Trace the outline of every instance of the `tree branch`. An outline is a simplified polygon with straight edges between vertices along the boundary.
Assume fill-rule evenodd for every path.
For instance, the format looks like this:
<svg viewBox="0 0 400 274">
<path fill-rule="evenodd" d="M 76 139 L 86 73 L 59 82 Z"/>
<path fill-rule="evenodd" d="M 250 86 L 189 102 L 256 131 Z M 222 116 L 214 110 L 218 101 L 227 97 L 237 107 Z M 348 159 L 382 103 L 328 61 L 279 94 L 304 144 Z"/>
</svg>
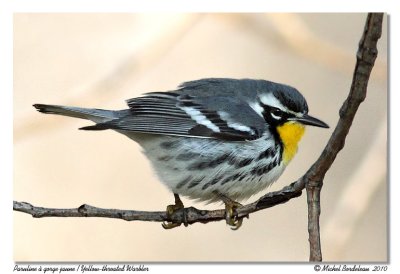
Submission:
<svg viewBox="0 0 400 274">
<path fill-rule="evenodd" d="M 72 208 L 64 209 L 37 207 L 25 202 L 13 201 L 13 210 L 23 212 L 31 215 L 35 218 L 50 217 L 95 217 L 114 218 L 129 221 L 151 221 L 156 222 L 171 221 L 175 223 L 185 223 L 185 225 L 197 223 L 197 222 L 204 223 L 215 221 L 225 220 L 225 209 L 215 210 L 200 210 L 193 207 L 176 210 L 170 219 L 167 215 L 165 211 L 142 211 L 100 208 L 85 204 L 77 208 Z M 297 190 L 293 187 L 295 182 L 279 191 L 269 193 L 265 195 L 257 201 L 239 208 L 237 210 L 238 217 L 245 217 L 254 212 L 286 202 L 293 198 L 301 195 L 301 190 Z"/>
<path fill-rule="evenodd" d="M 327 144 L 318 160 L 313 164 L 303 177 L 303 181 L 306 187 L 308 207 L 308 225 L 310 249 L 310 261 L 322 261 L 322 256 L 320 240 L 319 218 L 321 209 L 320 206 L 320 194 L 326 172 L 328 171 L 340 150 L 344 147 L 345 140 L 359 106 L 366 97 L 368 81 L 378 53 L 377 46 L 377 42 L 381 36 L 383 15 L 382 13 L 371 13 L 368 14 L 362 37 L 359 43 L 359 47 L 357 53 L 357 60 L 354 71 L 352 83 L 349 94 L 342 106 L 339 112 L 340 118 Z"/>
<path fill-rule="evenodd" d="M 255 202 L 244 206 L 237 209 L 238 217 L 245 217 L 257 211 L 284 203 L 293 198 L 301 196 L 303 188 L 307 188 L 308 215 L 309 223 L 310 261 L 322 261 L 319 231 L 320 201 L 320 193 L 325 175 L 331 166 L 340 150 L 344 147 L 346 137 L 359 106 L 365 99 L 369 77 L 377 55 L 377 42 L 381 35 L 383 14 L 372 13 L 368 15 L 363 35 L 359 44 L 357 55 L 357 61 L 349 94 L 339 112 L 340 118 L 331 137 L 319 158 L 302 177 L 295 182 L 277 191 L 266 194 Z M 147 221 L 160 222 L 167 221 L 176 223 L 193 224 L 197 222 L 204 223 L 215 221 L 225 220 L 225 210 L 199 210 L 192 207 L 178 210 L 169 218 L 165 211 L 153 211 L 155 212 L 99 208 L 84 204 L 78 208 L 62 209 L 37 207 L 25 202 L 13 201 L 13 210 L 29 214 L 36 218 L 47 217 L 95 217 L 114 218 L 129 221 Z"/>
</svg>

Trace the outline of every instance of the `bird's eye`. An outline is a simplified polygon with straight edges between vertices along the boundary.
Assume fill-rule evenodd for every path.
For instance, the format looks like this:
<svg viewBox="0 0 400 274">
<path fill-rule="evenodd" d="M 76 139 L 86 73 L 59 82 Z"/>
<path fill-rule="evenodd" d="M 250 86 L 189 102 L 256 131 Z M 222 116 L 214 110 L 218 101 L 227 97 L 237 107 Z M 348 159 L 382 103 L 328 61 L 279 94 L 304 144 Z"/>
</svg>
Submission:
<svg viewBox="0 0 400 274">
<path fill-rule="evenodd" d="M 283 111 L 279 110 L 281 109 L 275 108 L 271 110 L 271 115 L 274 119 L 278 120 L 282 119 L 283 115 L 284 115 Z"/>
</svg>

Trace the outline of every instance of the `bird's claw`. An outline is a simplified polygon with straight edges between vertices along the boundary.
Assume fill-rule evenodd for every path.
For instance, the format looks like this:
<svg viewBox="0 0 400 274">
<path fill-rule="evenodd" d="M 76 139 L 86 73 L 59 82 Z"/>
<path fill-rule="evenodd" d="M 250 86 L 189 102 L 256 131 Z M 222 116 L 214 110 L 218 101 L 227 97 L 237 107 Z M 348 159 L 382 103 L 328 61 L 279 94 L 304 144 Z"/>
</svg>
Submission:
<svg viewBox="0 0 400 274">
<path fill-rule="evenodd" d="M 168 219 L 171 219 L 172 215 L 177 211 L 181 209 L 185 209 L 183 204 L 178 195 L 176 194 L 174 194 L 175 198 L 175 204 L 173 205 L 168 205 L 166 209 L 166 214 Z M 165 229 L 173 229 L 171 228 L 179 227 L 182 223 L 183 222 L 176 223 L 172 221 L 165 221 L 162 223 L 162 227 Z M 183 215 L 184 221 L 184 225 L 187 226 L 187 219 L 186 213 L 184 210 Z"/>
<path fill-rule="evenodd" d="M 165 229 L 171 229 L 177 227 L 181 225 L 181 223 L 177 223 L 166 221 L 165 220 L 162 224 L 162 227 Z"/>
<path fill-rule="evenodd" d="M 239 203 L 231 200 L 224 200 L 225 206 L 225 215 L 226 223 L 230 226 L 232 230 L 238 230 L 241 226 L 243 222 L 243 217 L 240 217 L 239 219 L 236 209 L 243 206 Z"/>
<path fill-rule="evenodd" d="M 242 205 L 221 193 L 215 190 L 214 194 L 225 203 L 225 215 L 226 223 L 230 226 L 232 230 L 236 230 L 240 228 L 243 222 L 243 217 L 238 217 L 238 213 L 237 213 L 236 209 L 242 207 Z"/>
</svg>

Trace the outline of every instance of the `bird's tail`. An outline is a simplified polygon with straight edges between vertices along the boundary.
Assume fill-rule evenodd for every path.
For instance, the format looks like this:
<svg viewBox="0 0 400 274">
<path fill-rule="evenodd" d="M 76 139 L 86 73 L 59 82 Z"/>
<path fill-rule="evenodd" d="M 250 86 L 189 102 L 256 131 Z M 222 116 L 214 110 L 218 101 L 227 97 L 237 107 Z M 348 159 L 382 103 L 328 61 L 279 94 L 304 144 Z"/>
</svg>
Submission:
<svg viewBox="0 0 400 274">
<path fill-rule="evenodd" d="M 94 109 L 75 107 L 55 105 L 37 104 L 32 105 L 40 112 L 48 114 L 54 114 L 84 119 L 90 120 L 97 123 L 101 123 L 107 121 L 117 118 L 119 111 L 106 110 L 100 109 Z"/>
</svg>

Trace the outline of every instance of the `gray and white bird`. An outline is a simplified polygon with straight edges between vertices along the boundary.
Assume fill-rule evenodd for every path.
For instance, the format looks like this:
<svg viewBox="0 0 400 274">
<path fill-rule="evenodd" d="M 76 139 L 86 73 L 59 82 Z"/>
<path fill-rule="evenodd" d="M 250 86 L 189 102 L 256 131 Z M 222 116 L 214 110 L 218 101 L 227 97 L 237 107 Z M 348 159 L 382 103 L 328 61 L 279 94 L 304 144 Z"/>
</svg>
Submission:
<svg viewBox="0 0 400 274">
<path fill-rule="evenodd" d="M 263 80 L 216 78 L 210 78 L 182 83 L 176 90 L 165 92 L 151 92 L 139 97 L 127 100 L 128 109 L 120 110 L 106 110 L 55 105 L 35 104 L 34 107 L 41 112 L 91 120 L 96 124 L 80 128 L 84 130 L 102 130 L 111 129 L 123 134 L 135 141 L 143 148 L 145 154 L 150 161 L 160 180 L 175 194 L 175 205 L 167 206 L 169 216 L 175 211 L 184 207 L 178 195 L 209 202 L 223 201 L 226 206 L 227 223 L 237 229 L 243 221 L 235 216 L 235 209 L 240 205 L 237 201 L 244 200 L 266 188 L 278 179 L 297 151 L 298 143 L 303 135 L 306 125 L 328 128 L 327 124 L 318 119 L 308 115 L 308 108 L 306 100 L 298 90 L 290 86 Z M 170 228 L 180 225 L 172 222 L 163 223 L 163 228 Z"/>
</svg>

